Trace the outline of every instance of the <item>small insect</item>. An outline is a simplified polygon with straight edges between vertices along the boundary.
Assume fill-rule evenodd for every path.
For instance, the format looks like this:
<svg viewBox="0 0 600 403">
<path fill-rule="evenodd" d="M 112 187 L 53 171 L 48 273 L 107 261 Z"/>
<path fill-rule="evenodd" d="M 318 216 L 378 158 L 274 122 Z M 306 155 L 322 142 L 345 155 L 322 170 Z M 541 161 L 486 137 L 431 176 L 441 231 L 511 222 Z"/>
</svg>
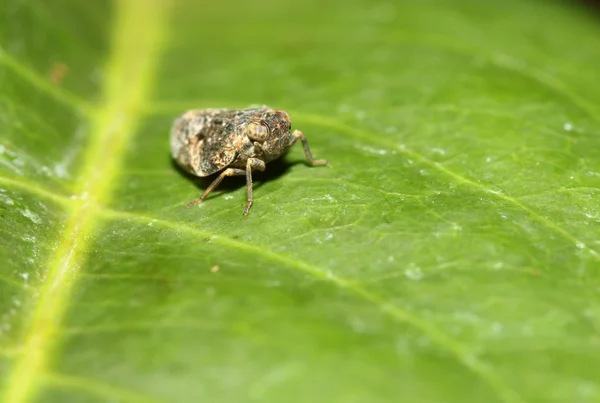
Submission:
<svg viewBox="0 0 600 403">
<path fill-rule="evenodd" d="M 67 65 L 61 62 L 60 62 L 53 64 L 53 65 L 50 72 L 50 78 L 53 84 L 61 84 L 61 83 L 68 72 L 69 70 Z"/>
<path fill-rule="evenodd" d="M 291 133 L 291 119 L 287 112 L 263 106 L 255 108 L 233 110 L 229 109 L 213 109 L 189 110 L 175 120 L 170 133 L 171 154 L 178 165 L 187 172 L 200 177 L 204 177 L 220 172 L 218 176 L 206 189 L 199 198 L 187 203 L 188 207 L 204 201 L 226 176 L 246 175 L 247 201 L 243 214 L 247 216 L 253 202 L 252 185 L 252 170 L 264 171 L 266 163 L 278 158 L 300 139 L 303 145 L 306 158 L 311 165 L 327 165 L 327 161 L 313 159 L 308 143 L 303 133 L 297 130 Z"/>
</svg>

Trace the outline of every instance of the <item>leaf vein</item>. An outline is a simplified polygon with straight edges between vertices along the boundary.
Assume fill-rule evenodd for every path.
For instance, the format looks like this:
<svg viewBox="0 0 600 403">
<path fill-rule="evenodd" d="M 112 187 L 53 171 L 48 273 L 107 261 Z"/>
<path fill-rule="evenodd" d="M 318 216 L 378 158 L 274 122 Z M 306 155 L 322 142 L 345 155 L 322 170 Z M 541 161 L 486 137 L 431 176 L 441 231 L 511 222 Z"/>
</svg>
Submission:
<svg viewBox="0 0 600 403">
<path fill-rule="evenodd" d="M 13 57 L 4 49 L 0 46 L 0 65 L 4 66 L 25 81 L 29 83 L 34 87 L 75 110 L 89 117 L 93 114 L 94 108 L 82 99 L 58 86 L 53 84 L 47 79 L 23 63 Z"/>
<path fill-rule="evenodd" d="M 514 403 L 525 401 L 500 378 L 494 372 L 488 365 L 481 361 L 463 345 L 458 340 L 453 339 L 425 320 L 408 311 L 393 305 L 380 296 L 352 281 L 336 275 L 329 271 L 280 253 L 274 252 L 263 246 L 260 247 L 223 236 L 200 230 L 181 223 L 150 217 L 137 213 L 112 210 L 107 209 L 102 211 L 103 215 L 120 219 L 128 219 L 145 224 L 151 222 L 155 225 L 186 232 L 202 238 L 210 237 L 211 241 L 227 246 L 262 256 L 273 261 L 279 262 L 293 269 L 307 274 L 319 280 L 332 284 L 362 300 L 372 304 L 398 322 L 403 323 L 416 328 L 445 350 L 459 362 L 486 382 L 491 388 L 495 390 L 503 401 Z"/>
<path fill-rule="evenodd" d="M 19 356 L 9 377 L 3 401 L 9 403 L 25 403 L 33 399 L 38 387 L 38 376 L 46 371 L 50 354 L 55 344 L 56 336 L 68 307 L 72 288 L 77 281 L 80 268 L 84 260 L 84 250 L 94 229 L 98 208 L 109 199 L 127 144 L 132 137 L 140 118 L 140 107 L 146 99 L 153 80 L 157 57 L 161 47 L 167 14 L 166 3 L 158 0 L 151 4 L 138 0 L 134 1 L 117 2 L 117 17 L 112 55 L 107 64 L 107 78 L 103 91 L 103 98 L 92 118 L 92 129 L 77 183 L 79 197 L 73 201 L 71 215 L 67 220 L 56 250 L 49 259 L 44 282 L 40 284 L 39 296 L 33 305 L 31 316 L 25 320 L 24 352 Z M 38 87 L 76 105 L 71 98 L 52 88 L 37 76 L 1 52 L 0 59 L 22 73 Z M 130 39 L 140 27 L 149 24 L 154 28 L 136 42 Z M 52 195 L 35 186 L 28 186 L 39 194 Z M 12 181 L 13 185 L 18 186 L 18 181 Z"/>
<path fill-rule="evenodd" d="M 413 158 L 445 175 L 450 178 L 456 183 L 461 184 L 473 189 L 509 203 L 525 212 L 531 217 L 543 225 L 557 233 L 576 247 L 583 249 L 587 249 L 591 255 L 600 261 L 600 256 L 597 251 L 589 247 L 581 240 L 549 219 L 541 215 L 514 197 L 490 188 L 474 181 L 450 169 L 439 163 L 435 162 L 418 152 L 384 139 L 380 136 L 377 136 L 367 132 L 327 118 L 319 115 L 306 114 L 302 114 L 303 119 L 315 124 L 336 129 L 344 132 L 359 139 L 371 142 L 375 142 L 398 151 L 408 157 Z"/>
</svg>

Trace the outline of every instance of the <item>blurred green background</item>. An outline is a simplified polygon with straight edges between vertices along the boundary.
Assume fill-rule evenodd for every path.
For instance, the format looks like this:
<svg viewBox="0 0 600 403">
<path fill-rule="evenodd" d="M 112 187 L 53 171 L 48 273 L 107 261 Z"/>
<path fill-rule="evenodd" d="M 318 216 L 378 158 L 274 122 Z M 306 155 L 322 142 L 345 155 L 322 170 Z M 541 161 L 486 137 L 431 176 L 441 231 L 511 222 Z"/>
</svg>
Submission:
<svg viewBox="0 0 600 403">
<path fill-rule="evenodd" d="M 464 1 L 202 1 L 168 0 L 77 1 L 5 0 L 0 7 L 0 395 L 2 403 L 51 402 L 432 402 L 600 402 L 600 205 L 596 196 L 600 186 L 600 19 L 589 9 L 575 2 L 545 0 Z M 243 181 L 230 178 L 204 203 L 189 210 L 183 207 L 208 184 L 184 177 L 171 164 L 167 139 L 172 120 L 189 108 L 246 106 L 263 103 L 290 112 L 294 127 L 305 132 L 315 157 L 330 160 L 327 168 L 306 166 L 300 146 L 255 178 L 255 202 L 248 218 L 241 215 L 246 195 Z"/>
</svg>

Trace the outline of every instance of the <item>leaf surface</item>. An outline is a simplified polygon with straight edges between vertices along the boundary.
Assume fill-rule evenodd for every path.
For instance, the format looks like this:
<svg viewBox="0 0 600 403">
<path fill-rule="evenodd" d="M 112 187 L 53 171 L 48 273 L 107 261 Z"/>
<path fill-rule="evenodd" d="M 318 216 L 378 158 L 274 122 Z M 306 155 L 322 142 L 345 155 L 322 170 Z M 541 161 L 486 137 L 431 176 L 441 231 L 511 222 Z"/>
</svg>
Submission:
<svg viewBox="0 0 600 403">
<path fill-rule="evenodd" d="M 600 300 L 600 207 L 596 196 L 600 187 L 600 76 L 600 23 L 583 8 L 560 1 L 430 1 L 405 3 L 360 1 L 246 2 L 227 0 L 216 3 L 169 0 L 97 2 L 9 0 L 0 10 L 0 360 L 1 402 L 361 402 L 487 402 L 598 401 L 600 397 Z M 185 177 L 174 168 L 169 156 L 168 133 L 174 118 L 189 108 L 246 106 L 261 103 L 289 111 L 295 128 L 304 131 L 315 157 L 329 160 L 331 167 L 308 167 L 299 145 L 255 178 L 254 204 L 248 217 L 242 217 L 246 196 L 243 178 L 228 178 L 207 201 L 189 210 L 183 207 L 210 183 Z"/>
</svg>

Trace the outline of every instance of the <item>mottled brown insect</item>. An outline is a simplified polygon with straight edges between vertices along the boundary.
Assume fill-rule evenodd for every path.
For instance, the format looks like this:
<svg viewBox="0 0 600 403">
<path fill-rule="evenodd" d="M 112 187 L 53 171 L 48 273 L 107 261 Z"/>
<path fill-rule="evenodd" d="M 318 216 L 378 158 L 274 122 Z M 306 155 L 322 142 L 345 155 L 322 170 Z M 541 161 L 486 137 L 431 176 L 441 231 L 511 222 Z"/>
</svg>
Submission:
<svg viewBox="0 0 600 403">
<path fill-rule="evenodd" d="M 252 204 L 252 170 L 265 171 L 265 164 L 279 157 L 299 139 L 302 141 L 306 158 L 311 165 L 327 165 L 326 160 L 314 160 L 305 137 L 299 130 L 291 131 L 291 119 L 286 111 L 263 107 L 236 110 L 226 109 L 205 109 L 188 111 L 175 120 L 170 133 L 170 142 L 172 155 L 176 162 L 186 171 L 196 176 L 203 177 L 220 172 L 218 176 L 208 187 L 199 198 L 187 203 L 188 207 L 204 201 L 226 176 L 246 175 L 247 187 L 247 203 L 243 213 L 246 216 Z"/>
</svg>

